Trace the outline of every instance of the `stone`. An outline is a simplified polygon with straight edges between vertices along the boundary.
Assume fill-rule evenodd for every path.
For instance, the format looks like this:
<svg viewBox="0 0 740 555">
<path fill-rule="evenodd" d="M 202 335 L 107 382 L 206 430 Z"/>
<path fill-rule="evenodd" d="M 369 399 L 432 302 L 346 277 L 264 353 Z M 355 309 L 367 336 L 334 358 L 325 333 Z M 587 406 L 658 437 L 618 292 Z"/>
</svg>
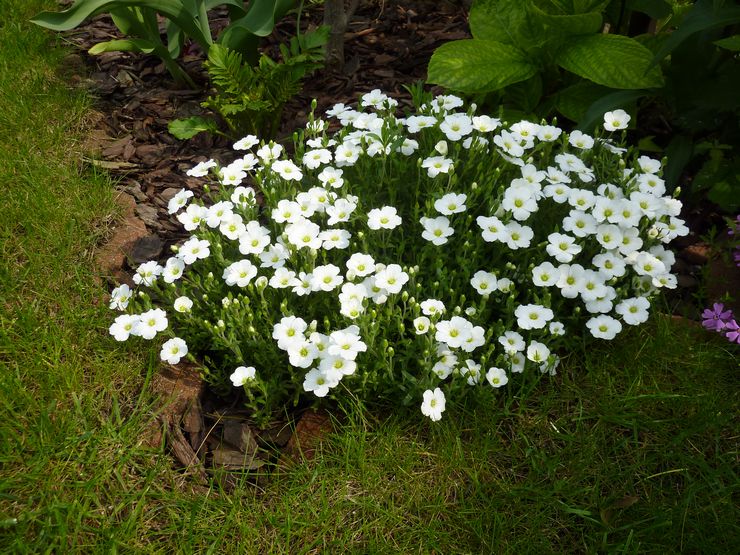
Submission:
<svg viewBox="0 0 740 555">
<path fill-rule="evenodd" d="M 258 449 L 258 446 L 254 435 L 251 429 L 247 423 L 234 420 L 226 420 L 223 425 L 223 440 L 239 450 L 240 451 L 249 455 L 256 453 Z"/>
<path fill-rule="evenodd" d="M 165 244 L 157 235 L 151 234 L 140 238 L 135 242 L 129 254 L 129 258 L 132 265 L 136 267 L 141 264 L 148 261 L 157 259 L 161 254 L 164 248 Z"/>
</svg>

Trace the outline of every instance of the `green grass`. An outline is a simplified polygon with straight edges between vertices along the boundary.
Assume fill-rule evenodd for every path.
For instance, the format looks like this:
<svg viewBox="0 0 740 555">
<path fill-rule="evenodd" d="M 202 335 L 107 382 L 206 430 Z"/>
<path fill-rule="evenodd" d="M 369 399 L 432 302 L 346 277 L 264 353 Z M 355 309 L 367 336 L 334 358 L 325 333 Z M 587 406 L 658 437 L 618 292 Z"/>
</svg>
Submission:
<svg viewBox="0 0 740 555">
<path fill-rule="evenodd" d="M 115 210 L 111 181 L 80 166 L 85 119 L 92 101 L 82 93 L 65 87 L 60 65 L 65 51 L 51 47 L 54 35 L 26 24 L 28 18 L 53 2 L 0 0 L 5 22 L 0 29 L 0 205 L 0 551 L 11 553 L 580 553 L 735 553 L 738 542 L 737 360 L 723 339 L 663 317 L 587 354 L 582 360 L 567 360 L 557 377 L 513 386 L 477 403 L 450 407 L 438 425 L 423 421 L 419 412 L 361 417 L 355 412 L 341 417 L 336 431 L 313 461 L 276 474 L 260 489 L 245 483 L 234 491 L 199 487 L 176 469 L 167 454 L 140 445 L 141 433 L 151 419 L 151 397 L 141 393 L 155 366 L 157 351 L 139 352 L 119 346 L 106 335 L 110 319 L 90 260 Z"/>
</svg>

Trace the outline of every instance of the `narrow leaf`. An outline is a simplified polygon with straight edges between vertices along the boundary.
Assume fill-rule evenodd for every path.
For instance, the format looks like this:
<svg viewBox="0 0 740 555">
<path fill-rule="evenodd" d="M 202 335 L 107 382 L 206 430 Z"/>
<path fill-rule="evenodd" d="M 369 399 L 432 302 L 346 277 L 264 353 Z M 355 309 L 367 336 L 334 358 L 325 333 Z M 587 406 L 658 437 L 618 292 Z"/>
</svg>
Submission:
<svg viewBox="0 0 740 555">
<path fill-rule="evenodd" d="M 87 51 L 92 55 L 99 55 L 106 52 L 122 51 L 135 52 L 139 52 L 147 54 L 151 54 L 157 48 L 151 41 L 144 39 L 118 39 L 96 44 Z"/>
<path fill-rule="evenodd" d="M 620 108 L 625 109 L 628 104 L 635 101 L 640 98 L 649 94 L 649 91 L 635 90 L 624 90 L 610 93 L 601 98 L 593 103 L 589 108 L 578 125 L 578 129 L 588 132 L 592 132 L 594 128 L 602 119 L 605 112 Z"/>
<path fill-rule="evenodd" d="M 664 84 L 661 70 L 656 67 L 649 69 L 652 53 L 638 42 L 626 36 L 597 34 L 574 37 L 568 41 L 556 55 L 556 63 L 568 71 L 597 83 L 611 88 L 624 89 L 636 89 L 660 87 Z"/>
<path fill-rule="evenodd" d="M 438 48 L 433 54 L 428 67 L 428 82 L 439 84 L 453 90 L 470 93 L 488 92 L 500 89 L 510 84 L 526 80 L 537 73 L 537 67 L 518 49 L 512 46 L 494 41 L 473 39 L 449 42 Z"/>
</svg>

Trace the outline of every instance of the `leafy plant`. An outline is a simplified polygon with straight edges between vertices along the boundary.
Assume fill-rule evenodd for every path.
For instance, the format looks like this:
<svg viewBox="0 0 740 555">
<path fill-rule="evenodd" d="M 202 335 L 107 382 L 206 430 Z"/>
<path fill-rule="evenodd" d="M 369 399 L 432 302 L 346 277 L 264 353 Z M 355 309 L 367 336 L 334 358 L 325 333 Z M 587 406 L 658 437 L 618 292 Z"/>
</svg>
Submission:
<svg viewBox="0 0 740 555">
<path fill-rule="evenodd" d="M 323 26 L 317 29 L 292 37 L 288 45 L 280 44 L 281 60 L 276 61 L 266 54 L 261 54 L 257 66 L 251 66 L 240 53 L 218 44 L 212 46 L 209 52 L 206 67 L 216 93 L 208 98 L 202 105 L 218 114 L 228 128 L 230 134 L 237 138 L 249 133 L 270 137 L 275 136 L 284 104 L 300 91 L 303 78 L 309 73 L 323 66 L 324 56 L 323 48 L 328 39 L 329 27 Z M 200 117 L 171 121 L 169 131 L 178 138 L 187 139 L 202 131 L 218 132 L 218 124 L 212 119 Z"/>
<path fill-rule="evenodd" d="M 97 44 L 90 49 L 90 54 L 98 54 L 109 51 L 135 51 L 158 56 L 176 81 L 194 86 L 193 81 L 176 62 L 186 38 L 193 40 L 207 53 L 214 42 L 209 25 L 208 12 L 217 6 L 224 5 L 228 7 L 231 24 L 219 35 L 218 42 L 241 53 L 249 59 L 256 60 L 258 56 L 258 37 L 269 35 L 275 24 L 293 5 L 293 0 L 251 0 L 246 10 L 241 0 L 78 0 L 68 9 L 61 12 L 42 12 L 30 21 L 56 31 L 65 31 L 73 29 L 91 17 L 103 13 L 109 13 L 117 27 L 127 38 L 113 40 Z M 166 38 L 162 38 L 157 18 L 158 14 L 166 20 L 163 31 Z"/>
</svg>

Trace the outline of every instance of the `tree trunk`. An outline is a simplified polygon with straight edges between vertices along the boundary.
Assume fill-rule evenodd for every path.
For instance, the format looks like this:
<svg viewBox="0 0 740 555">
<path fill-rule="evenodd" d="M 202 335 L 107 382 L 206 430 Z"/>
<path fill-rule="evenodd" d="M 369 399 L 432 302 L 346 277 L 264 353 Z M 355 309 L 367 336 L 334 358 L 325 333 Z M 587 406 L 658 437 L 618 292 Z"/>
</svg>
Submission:
<svg viewBox="0 0 740 555">
<path fill-rule="evenodd" d="M 349 5 L 345 6 L 345 0 L 325 0 L 324 5 L 324 24 L 331 28 L 328 42 L 326 46 L 326 61 L 327 67 L 341 70 L 344 66 L 344 37 L 348 24 L 358 5 L 359 0 L 350 0 Z"/>
</svg>

